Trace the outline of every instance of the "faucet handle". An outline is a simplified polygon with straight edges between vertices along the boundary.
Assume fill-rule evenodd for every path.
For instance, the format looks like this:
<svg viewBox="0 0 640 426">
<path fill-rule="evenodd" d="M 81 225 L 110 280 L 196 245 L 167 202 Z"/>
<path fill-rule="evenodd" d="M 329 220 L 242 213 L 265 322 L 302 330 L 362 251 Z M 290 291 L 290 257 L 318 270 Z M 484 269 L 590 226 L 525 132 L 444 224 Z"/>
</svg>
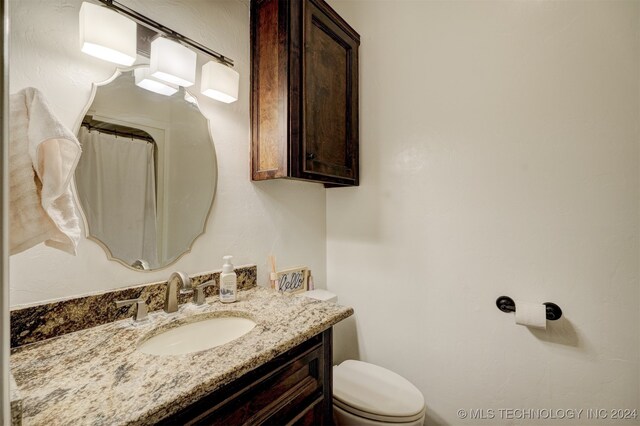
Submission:
<svg viewBox="0 0 640 426">
<path fill-rule="evenodd" d="M 211 280 L 206 282 L 205 282 L 196 286 L 195 288 L 194 303 L 196 305 L 203 305 L 205 300 L 204 289 L 208 287 L 212 286 L 216 284 L 215 280 Z"/>
<path fill-rule="evenodd" d="M 132 299 L 116 301 L 115 302 L 116 307 L 118 308 L 135 304 L 136 306 L 135 313 L 133 318 L 137 322 L 146 320 L 148 317 L 148 310 L 145 299 L 140 298 Z"/>
<path fill-rule="evenodd" d="M 175 271 L 169 279 L 173 279 L 174 277 L 178 277 L 180 281 L 179 290 L 179 294 L 192 294 L 193 290 L 191 279 L 185 272 Z"/>
</svg>

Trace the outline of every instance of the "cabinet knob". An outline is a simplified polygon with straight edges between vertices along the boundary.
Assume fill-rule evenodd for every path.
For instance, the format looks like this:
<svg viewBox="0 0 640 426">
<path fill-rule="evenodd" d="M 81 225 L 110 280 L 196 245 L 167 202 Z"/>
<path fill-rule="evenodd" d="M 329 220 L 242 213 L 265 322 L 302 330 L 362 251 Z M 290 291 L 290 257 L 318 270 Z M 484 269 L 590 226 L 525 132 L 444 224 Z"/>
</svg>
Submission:
<svg viewBox="0 0 640 426">
<path fill-rule="evenodd" d="M 316 158 L 314 157 L 316 157 L 314 153 L 307 153 L 307 159 L 312 160 Z"/>
</svg>

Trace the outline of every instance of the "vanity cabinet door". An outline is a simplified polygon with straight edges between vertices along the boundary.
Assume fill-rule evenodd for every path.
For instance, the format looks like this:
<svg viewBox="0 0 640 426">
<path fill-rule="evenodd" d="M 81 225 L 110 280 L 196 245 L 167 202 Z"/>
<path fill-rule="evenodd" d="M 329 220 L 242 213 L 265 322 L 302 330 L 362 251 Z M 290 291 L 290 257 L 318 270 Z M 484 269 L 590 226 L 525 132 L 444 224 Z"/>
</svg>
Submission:
<svg viewBox="0 0 640 426">
<path fill-rule="evenodd" d="M 303 175 L 318 177 L 357 184 L 358 174 L 358 64 L 357 60 L 358 40 L 350 36 L 339 24 L 339 18 L 331 9 L 317 7 L 322 3 L 313 1 L 306 2 L 304 13 L 304 34 L 302 91 L 304 101 L 303 126 Z"/>
<path fill-rule="evenodd" d="M 331 329 L 315 336 L 273 360 L 247 373 L 240 378 L 207 396 L 160 423 L 166 425 L 276 425 L 313 424 L 317 425 L 332 424 L 331 379 Z"/>
<path fill-rule="evenodd" d="M 278 178 L 292 178 L 324 183 L 328 186 L 353 186 L 359 184 L 358 147 L 358 58 L 359 36 L 324 0 L 251 0 L 251 102 L 252 140 L 251 163 L 253 180 L 264 180 Z"/>
</svg>

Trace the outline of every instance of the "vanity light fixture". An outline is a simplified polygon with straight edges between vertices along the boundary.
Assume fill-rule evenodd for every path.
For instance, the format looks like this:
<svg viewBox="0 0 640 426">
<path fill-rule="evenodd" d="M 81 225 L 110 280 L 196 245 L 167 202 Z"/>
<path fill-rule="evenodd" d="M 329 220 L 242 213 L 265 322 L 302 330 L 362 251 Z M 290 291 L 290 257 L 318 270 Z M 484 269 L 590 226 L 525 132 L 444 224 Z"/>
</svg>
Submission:
<svg viewBox="0 0 640 426">
<path fill-rule="evenodd" d="M 233 69 L 226 65 L 216 61 L 210 61 L 202 66 L 201 85 L 201 93 L 216 100 L 226 103 L 231 103 L 237 101 L 238 97 L 239 73 Z"/>
<path fill-rule="evenodd" d="M 83 2 L 80 9 L 79 18 L 79 27 L 81 51 L 92 56 L 121 65 L 130 66 L 135 62 L 137 53 L 137 28 L 135 22 L 107 8 L 87 2 Z"/>
<path fill-rule="evenodd" d="M 176 42 L 163 37 L 159 37 L 151 42 L 150 67 L 150 74 L 154 77 L 176 85 L 187 87 L 191 86 L 195 83 L 197 54 L 193 51 L 182 45 Z"/>
<path fill-rule="evenodd" d="M 189 87 L 195 83 L 196 74 L 197 52 L 216 59 L 205 64 L 202 68 L 201 90 L 204 95 L 225 103 L 235 102 L 238 98 L 239 74 L 233 68 L 233 60 L 157 22 L 114 0 L 98 0 L 104 7 L 85 2 L 82 4 L 80 15 L 80 36 L 83 43 L 82 51 L 129 67 L 135 62 L 137 53 L 137 24 L 152 30 L 159 35 L 150 43 L 150 66 L 145 78 L 136 76 L 136 85 L 147 88 L 157 86 L 150 81 L 157 83 L 164 82 L 169 89 L 178 86 Z M 119 53 L 119 60 L 107 59 L 104 52 Z M 168 88 L 162 88 L 160 93 L 170 95 Z M 118 46 L 127 39 L 126 49 Z M 140 52 L 145 57 L 149 51 L 144 48 Z M 92 48 L 96 53 L 91 53 Z"/>
<path fill-rule="evenodd" d="M 140 87 L 145 89 L 162 95 L 169 96 L 175 94 L 178 90 L 178 86 L 158 79 L 150 75 L 148 66 L 134 69 L 135 84 Z"/>
</svg>

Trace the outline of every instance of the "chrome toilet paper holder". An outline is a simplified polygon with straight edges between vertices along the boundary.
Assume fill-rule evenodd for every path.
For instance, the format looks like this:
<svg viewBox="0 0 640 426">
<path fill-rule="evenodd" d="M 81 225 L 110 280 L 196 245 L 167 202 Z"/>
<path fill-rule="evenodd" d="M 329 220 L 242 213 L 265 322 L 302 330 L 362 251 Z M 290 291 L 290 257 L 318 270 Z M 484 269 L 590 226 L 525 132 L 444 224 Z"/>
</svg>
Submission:
<svg viewBox="0 0 640 426">
<path fill-rule="evenodd" d="M 497 306 L 500 311 L 507 313 L 515 312 L 516 308 L 515 303 L 513 299 L 507 296 L 501 296 L 497 298 L 496 303 Z M 542 304 L 546 306 L 546 319 L 552 321 L 558 320 L 562 315 L 562 311 L 560 307 L 554 303 L 550 302 L 546 302 Z"/>
</svg>

